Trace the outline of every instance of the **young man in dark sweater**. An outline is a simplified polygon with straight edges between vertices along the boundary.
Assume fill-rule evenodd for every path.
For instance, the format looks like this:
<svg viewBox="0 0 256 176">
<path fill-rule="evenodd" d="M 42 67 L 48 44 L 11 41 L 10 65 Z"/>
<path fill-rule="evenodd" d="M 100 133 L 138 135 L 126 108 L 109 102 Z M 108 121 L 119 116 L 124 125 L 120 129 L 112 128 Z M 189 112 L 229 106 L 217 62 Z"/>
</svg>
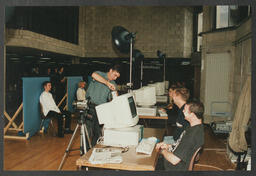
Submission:
<svg viewBox="0 0 256 176">
<path fill-rule="evenodd" d="M 204 132 L 203 119 L 204 107 L 202 103 L 198 101 L 189 101 L 191 102 L 187 102 L 183 110 L 185 118 L 189 123 L 190 126 L 184 131 L 182 133 L 177 141 L 173 144 L 166 144 L 162 142 L 157 144 L 156 146 L 156 150 L 162 154 L 164 158 L 163 159 L 163 165 L 165 170 L 184 170 L 184 171 L 188 170 L 189 164 L 193 154 L 194 154 L 196 150 L 204 144 Z"/>
</svg>

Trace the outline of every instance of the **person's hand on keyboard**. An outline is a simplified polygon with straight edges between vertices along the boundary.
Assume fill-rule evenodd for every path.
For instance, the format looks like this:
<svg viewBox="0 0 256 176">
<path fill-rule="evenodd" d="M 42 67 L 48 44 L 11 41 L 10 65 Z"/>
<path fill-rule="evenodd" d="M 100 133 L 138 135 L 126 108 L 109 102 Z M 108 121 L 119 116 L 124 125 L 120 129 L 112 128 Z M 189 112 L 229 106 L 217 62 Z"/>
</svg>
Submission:
<svg viewBox="0 0 256 176">
<path fill-rule="evenodd" d="M 167 149 L 166 150 L 170 147 L 170 144 L 166 144 L 163 142 L 161 142 L 156 145 L 156 151 L 159 152 L 161 150 Z"/>
<path fill-rule="evenodd" d="M 158 112 L 161 117 L 164 116 L 168 116 L 168 113 L 167 115 L 166 110 L 163 110 L 159 109 Z"/>
<path fill-rule="evenodd" d="M 173 108 L 173 104 L 169 104 L 166 108 L 170 110 Z"/>
<path fill-rule="evenodd" d="M 159 108 L 159 111 L 165 112 L 167 111 L 163 108 Z"/>
</svg>

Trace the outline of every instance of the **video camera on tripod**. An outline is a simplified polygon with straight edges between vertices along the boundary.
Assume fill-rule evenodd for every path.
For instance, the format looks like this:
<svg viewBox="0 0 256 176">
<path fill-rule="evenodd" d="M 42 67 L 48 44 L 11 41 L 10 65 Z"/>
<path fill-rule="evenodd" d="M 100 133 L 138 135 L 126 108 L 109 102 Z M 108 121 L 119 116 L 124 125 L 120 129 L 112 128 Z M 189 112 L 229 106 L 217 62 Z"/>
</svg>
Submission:
<svg viewBox="0 0 256 176">
<path fill-rule="evenodd" d="M 90 107 L 92 107 L 93 106 L 90 100 L 90 98 L 89 96 L 86 100 L 78 101 L 74 101 L 72 104 L 75 110 L 78 111 L 79 111 L 80 115 L 80 118 L 84 117 L 88 117 L 90 120 L 92 117 L 92 112 L 90 112 Z"/>
<path fill-rule="evenodd" d="M 68 153 L 70 152 L 70 148 L 76 133 L 78 130 L 79 127 L 80 129 L 80 154 L 81 156 L 87 152 L 86 144 L 90 147 L 88 148 L 92 148 L 92 147 L 88 131 L 86 125 L 86 118 L 92 118 L 93 116 L 92 117 L 90 110 L 90 105 L 91 107 L 92 103 L 90 103 L 90 96 L 87 100 L 81 101 L 74 101 L 72 104 L 74 108 L 78 111 L 79 111 L 79 117 L 78 122 L 74 131 L 74 133 L 73 133 L 67 148 L 60 164 L 58 170 L 60 170 Z"/>
<path fill-rule="evenodd" d="M 86 110 L 88 108 L 87 104 L 88 100 L 80 100 L 82 101 L 77 100 L 79 101 L 74 101 L 72 104 L 73 107 L 77 110 Z"/>
</svg>

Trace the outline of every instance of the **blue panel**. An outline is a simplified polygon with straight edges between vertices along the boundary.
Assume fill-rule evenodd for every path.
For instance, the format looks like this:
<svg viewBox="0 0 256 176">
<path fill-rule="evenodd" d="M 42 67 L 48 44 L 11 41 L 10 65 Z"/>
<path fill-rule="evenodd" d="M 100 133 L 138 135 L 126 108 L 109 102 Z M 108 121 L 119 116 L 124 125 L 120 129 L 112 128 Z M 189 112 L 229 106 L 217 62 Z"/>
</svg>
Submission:
<svg viewBox="0 0 256 176">
<path fill-rule="evenodd" d="M 32 136 L 38 131 L 39 131 L 41 120 L 40 115 L 39 102 L 39 98 L 43 90 L 42 84 L 44 81 L 48 81 L 51 79 L 48 77 L 24 77 L 23 79 L 22 77 L 23 83 L 23 115 L 24 129 L 24 133 L 25 133 L 29 132 L 30 136 Z"/>
<path fill-rule="evenodd" d="M 72 102 L 74 101 L 76 94 L 76 92 L 78 88 L 78 83 L 82 80 L 83 80 L 82 76 L 78 76 L 80 77 L 67 77 L 67 83 L 68 99 L 68 111 L 73 112 L 74 112 L 74 110 L 72 106 Z"/>
</svg>

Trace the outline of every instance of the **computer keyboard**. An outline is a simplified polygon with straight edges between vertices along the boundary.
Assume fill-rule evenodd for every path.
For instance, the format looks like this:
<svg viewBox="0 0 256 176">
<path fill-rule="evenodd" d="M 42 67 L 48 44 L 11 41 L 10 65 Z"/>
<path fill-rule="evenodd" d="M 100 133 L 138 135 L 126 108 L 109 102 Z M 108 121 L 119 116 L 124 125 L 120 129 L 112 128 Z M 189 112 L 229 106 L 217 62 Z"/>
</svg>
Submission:
<svg viewBox="0 0 256 176">
<path fill-rule="evenodd" d="M 136 108 L 137 110 L 138 115 L 151 116 L 156 116 L 156 109 L 158 108 L 154 107 L 138 107 Z"/>
<path fill-rule="evenodd" d="M 143 153 L 149 155 L 151 155 L 153 151 L 157 141 L 157 138 L 153 137 L 149 137 L 151 138 L 143 138 L 137 147 L 136 150 L 137 153 Z"/>
<path fill-rule="evenodd" d="M 167 116 L 169 115 L 164 111 L 160 109 L 158 111 L 160 117 Z"/>
</svg>

